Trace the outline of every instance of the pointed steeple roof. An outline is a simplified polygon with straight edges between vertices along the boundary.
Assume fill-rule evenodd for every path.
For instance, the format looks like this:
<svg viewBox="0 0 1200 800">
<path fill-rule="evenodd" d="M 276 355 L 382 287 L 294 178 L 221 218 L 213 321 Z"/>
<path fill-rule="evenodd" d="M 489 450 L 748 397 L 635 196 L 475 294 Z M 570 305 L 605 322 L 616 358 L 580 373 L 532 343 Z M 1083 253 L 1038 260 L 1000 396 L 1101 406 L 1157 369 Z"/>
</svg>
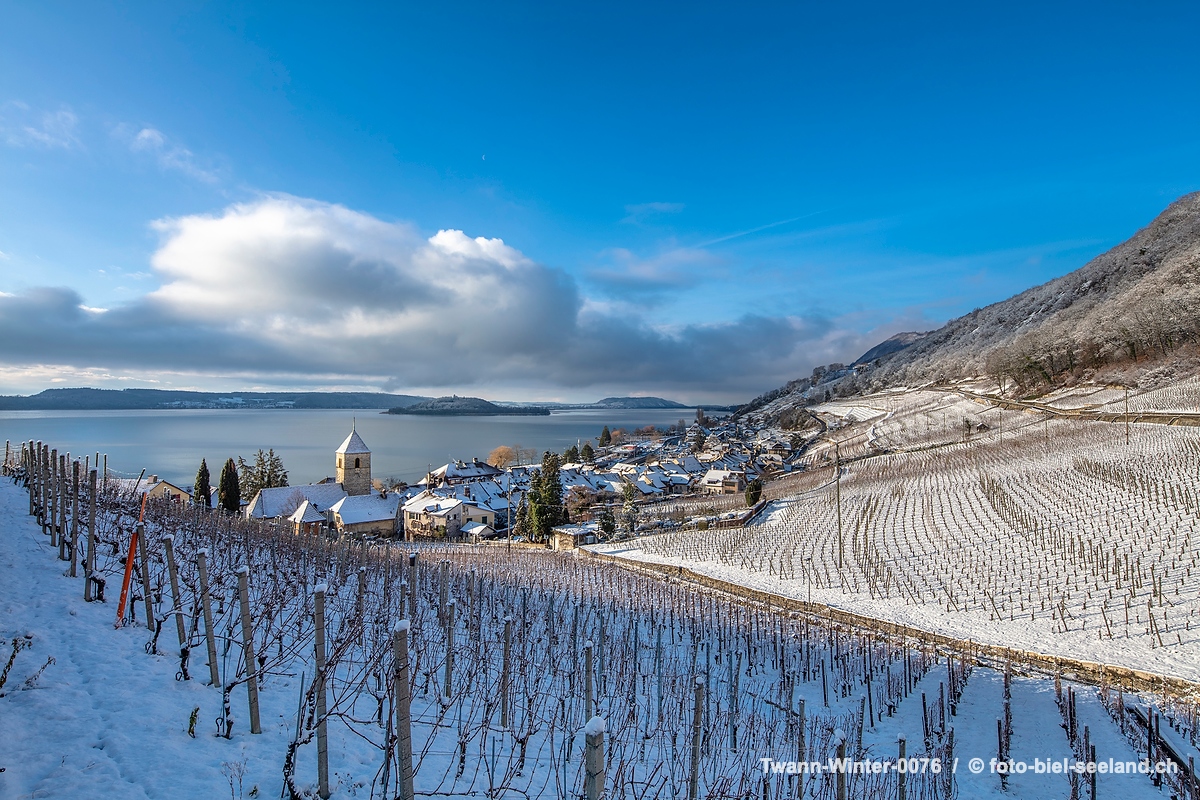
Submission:
<svg viewBox="0 0 1200 800">
<path fill-rule="evenodd" d="M 335 452 L 338 454 L 368 454 L 371 452 L 354 428 L 352 423 L 352 430 L 340 446 Z"/>
</svg>

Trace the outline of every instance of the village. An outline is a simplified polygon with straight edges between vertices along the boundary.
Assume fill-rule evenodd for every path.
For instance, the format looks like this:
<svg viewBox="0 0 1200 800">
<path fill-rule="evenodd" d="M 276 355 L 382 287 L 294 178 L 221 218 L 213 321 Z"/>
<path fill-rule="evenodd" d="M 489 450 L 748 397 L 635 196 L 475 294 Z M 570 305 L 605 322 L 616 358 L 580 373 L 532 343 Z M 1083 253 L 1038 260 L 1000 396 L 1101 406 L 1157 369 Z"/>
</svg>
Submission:
<svg viewBox="0 0 1200 800">
<path fill-rule="evenodd" d="M 756 429 L 729 417 L 710 418 L 700 411 L 695 421 L 670 431 L 648 427 L 630 434 L 620 429 L 609 435 L 607 426 L 596 440 L 554 455 L 563 513 L 548 535 L 540 536 L 521 524 L 523 511 L 548 455 L 537 463 L 505 464 L 506 458 L 456 460 L 432 469 L 413 486 L 372 475 L 371 449 L 354 427 L 333 453 L 334 474 L 315 483 L 265 487 L 240 500 L 241 513 L 248 519 L 269 520 L 289 527 L 297 534 L 477 543 L 497 540 L 562 549 L 630 536 L 671 522 L 639 513 L 637 509 L 651 509 L 667 501 L 748 496 L 747 508 L 756 506 L 763 482 L 798 469 L 806 438 L 771 428 Z M 177 486 L 152 474 L 142 481 L 125 480 L 126 488 L 149 498 L 192 503 L 193 486 Z M 208 506 L 217 507 L 217 487 L 212 487 Z"/>
</svg>

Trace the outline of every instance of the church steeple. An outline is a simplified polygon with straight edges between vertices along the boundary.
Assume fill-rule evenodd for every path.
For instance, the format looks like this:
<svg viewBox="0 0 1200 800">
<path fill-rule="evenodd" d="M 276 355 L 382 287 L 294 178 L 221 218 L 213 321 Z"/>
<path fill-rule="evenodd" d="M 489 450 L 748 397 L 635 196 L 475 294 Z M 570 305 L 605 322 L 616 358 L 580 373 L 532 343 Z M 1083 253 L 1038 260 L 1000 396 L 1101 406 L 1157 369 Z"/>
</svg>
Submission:
<svg viewBox="0 0 1200 800">
<path fill-rule="evenodd" d="M 371 452 L 357 432 L 354 421 L 352 421 L 352 430 L 335 453 L 336 465 L 336 478 L 349 495 L 365 495 L 370 493 L 372 485 L 370 460 Z"/>
</svg>

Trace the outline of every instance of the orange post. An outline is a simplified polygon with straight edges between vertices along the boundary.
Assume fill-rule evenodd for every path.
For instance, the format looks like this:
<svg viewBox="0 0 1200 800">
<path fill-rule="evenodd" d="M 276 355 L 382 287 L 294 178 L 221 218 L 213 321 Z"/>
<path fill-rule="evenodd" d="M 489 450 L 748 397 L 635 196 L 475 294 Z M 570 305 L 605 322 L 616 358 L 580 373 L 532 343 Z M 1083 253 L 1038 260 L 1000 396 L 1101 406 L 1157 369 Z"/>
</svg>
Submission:
<svg viewBox="0 0 1200 800">
<path fill-rule="evenodd" d="M 138 538 L 138 530 L 135 528 L 132 534 L 129 552 L 127 557 L 115 624 L 114 628 L 120 628 L 122 624 L 130 587 Z"/>
<path fill-rule="evenodd" d="M 135 555 L 137 551 L 138 537 L 138 531 L 144 519 L 144 514 L 147 496 L 143 492 L 141 508 L 139 515 L 139 526 L 135 528 L 132 534 L 129 552 L 127 558 L 114 628 L 120 628 L 123 622 L 132 576 Z"/>
</svg>

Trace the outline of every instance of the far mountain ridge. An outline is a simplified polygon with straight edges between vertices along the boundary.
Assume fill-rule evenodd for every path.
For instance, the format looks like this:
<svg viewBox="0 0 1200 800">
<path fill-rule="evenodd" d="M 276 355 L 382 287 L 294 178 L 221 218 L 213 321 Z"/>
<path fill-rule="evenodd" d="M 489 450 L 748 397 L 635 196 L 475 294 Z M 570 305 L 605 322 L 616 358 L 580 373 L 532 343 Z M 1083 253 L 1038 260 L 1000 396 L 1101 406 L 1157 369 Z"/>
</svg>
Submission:
<svg viewBox="0 0 1200 800">
<path fill-rule="evenodd" d="M 48 389 L 30 396 L 0 396 L 0 410 L 136 410 L 201 408 L 381 409 L 413 404 L 429 398 L 400 394 L 364 392 L 217 392 L 131 388 L 117 390 L 80 387 Z"/>
</svg>

